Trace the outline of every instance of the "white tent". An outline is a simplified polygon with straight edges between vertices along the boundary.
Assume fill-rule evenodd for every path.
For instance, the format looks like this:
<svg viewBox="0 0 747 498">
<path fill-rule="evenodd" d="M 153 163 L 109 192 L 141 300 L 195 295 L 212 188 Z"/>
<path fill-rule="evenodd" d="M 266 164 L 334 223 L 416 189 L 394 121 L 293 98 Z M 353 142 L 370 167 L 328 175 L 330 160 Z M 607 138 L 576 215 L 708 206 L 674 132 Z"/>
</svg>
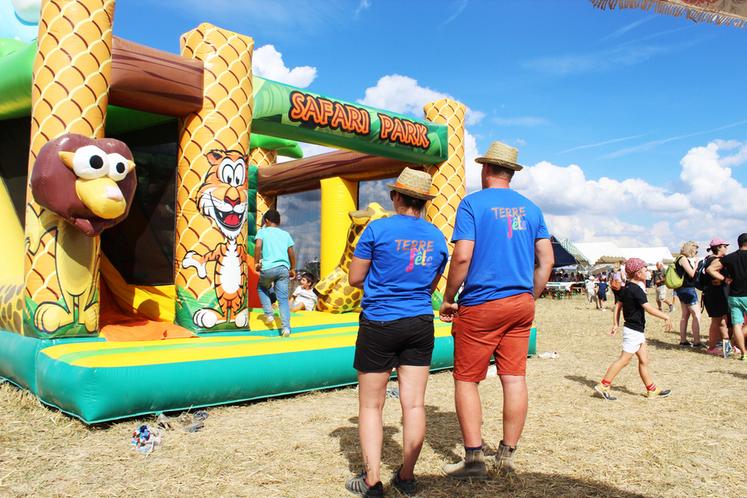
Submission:
<svg viewBox="0 0 747 498">
<path fill-rule="evenodd" d="M 589 262 L 590 265 L 593 266 L 601 262 L 615 262 L 624 260 L 625 257 L 619 248 L 615 244 L 608 242 L 595 242 L 591 243 L 575 243 L 574 245 L 577 250 L 582 254 L 584 259 Z"/>
<path fill-rule="evenodd" d="M 601 267 L 597 269 L 606 269 L 616 263 L 621 263 L 625 260 L 634 257 L 642 259 L 646 262 L 647 266 L 652 266 L 661 261 L 667 264 L 673 261 L 673 255 L 667 247 L 655 247 L 621 248 L 610 242 L 594 242 L 590 243 L 575 243 L 571 246 L 578 255 L 574 254 L 582 265 L 589 267 Z M 572 245 L 566 241 L 564 245 Z"/>
<path fill-rule="evenodd" d="M 641 248 L 621 248 L 620 250 L 626 259 L 636 257 L 645 261 L 647 265 L 654 265 L 660 261 L 667 264 L 673 261 L 673 255 L 667 247 L 643 247 Z"/>
</svg>

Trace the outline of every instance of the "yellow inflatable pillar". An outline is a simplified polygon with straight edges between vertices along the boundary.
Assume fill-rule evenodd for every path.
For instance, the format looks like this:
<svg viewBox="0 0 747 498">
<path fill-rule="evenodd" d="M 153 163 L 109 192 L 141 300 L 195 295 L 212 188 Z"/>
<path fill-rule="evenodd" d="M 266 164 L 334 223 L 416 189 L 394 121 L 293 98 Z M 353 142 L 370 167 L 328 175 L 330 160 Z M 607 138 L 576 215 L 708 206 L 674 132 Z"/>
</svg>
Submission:
<svg viewBox="0 0 747 498">
<path fill-rule="evenodd" d="M 42 4 L 38 38 L 38 50 L 33 67 L 30 153 L 29 160 L 25 236 L 29 242 L 25 263 L 25 317 L 24 334 L 49 337 L 95 334 L 98 325 L 99 237 L 88 237 L 35 202 L 30 190 L 30 179 L 37 154 L 47 142 L 66 133 L 75 133 L 94 138 L 103 138 L 108 98 L 111 63 L 111 47 L 114 0 L 46 0 Z"/>
<path fill-rule="evenodd" d="M 244 329 L 249 324 L 246 297 L 249 258 L 246 249 L 247 237 L 248 153 L 253 104 L 252 65 L 253 39 L 205 23 L 181 37 L 181 52 L 184 57 L 200 60 L 204 62 L 203 87 L 203 109 L 181 118 L 178 152 L 175 247 L 176 323 L 193 331 Z"/>
<path fill-rule="evenodd" d="M 460 202 L 466 194 L 466 179 L 464 159 L 464 121 L 466 109 L 464 105 L 451 99 L 443 99 L 424 105 L 425 116 L 430 122 L 448 125 L 448 155 L 446 160 L 440 164 L 427 166 L 427 170 L 433 179 L 433 186 L 438 195 L 427 205 L 426 218 L 442 231 L 447 240 L 449 255 L 453 253 L 453 245 L 450 241 L 453 233 L 456 211 Z M 437 287 L 438 292 L 443 293 L 446 282 L 447 268 Z"/>
<path fill-rule="evenodd" d="M 24 234 L 22 226 L 15 211 L 4 180 L 0 177 L 0 231 L 3 235 L 3 239 L 8 241 L 3 243 L 3 257 L 0 261 L 0 329 L 22 333 L 23 299 L 22 301 L 24 274 Z"/>
<path fill-rule="evenodd" d="M 250 150 L 250 164 L 256 165 L 259 168 L 270 166 L 277 162 L 277 151 L 259 147 Z M 256 196 L 256 228 L 259 229 L 262 223 L 262 216 L 270 209 L 276 209 L 277 201 L 276 196 L 262 195 L 258 189 Z"/>
<path fill-rule="evenodd" d="M 0 232 L 3 238 L 2 251 L 2 258 L 0 258 L 0 285 L 5 284 L 17 284 L 23 282 L 24 278 L 24 231 L 20 221 L 17 216 L 6 185 L 4 180 L 0 177 Z"/>
<path fill-rule="evenodd" d="M 357 210 L 358 190 L 358 183 L 337 177 L 320 180 L 321 190 L 321 231 L 320 258 L 320 276 L 325 276 L 330 274 L 338 264 L 344 252 L 347 241 L 346 230 L 350 223 L 349 212 Z"/>
</svg>

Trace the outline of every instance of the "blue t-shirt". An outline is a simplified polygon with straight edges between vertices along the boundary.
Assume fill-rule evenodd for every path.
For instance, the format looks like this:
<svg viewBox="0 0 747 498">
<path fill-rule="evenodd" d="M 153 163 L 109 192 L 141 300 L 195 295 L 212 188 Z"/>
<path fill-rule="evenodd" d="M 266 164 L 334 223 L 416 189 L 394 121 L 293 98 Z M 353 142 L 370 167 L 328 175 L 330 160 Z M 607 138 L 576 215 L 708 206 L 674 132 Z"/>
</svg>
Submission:
<svg viewBox="0 0 747 498">
<path fill-rule="evenodd" d="M 444 236 L 434 225 L 420 218 L 404 215 L 396 215 L 373 221 L 364 230 L 355 248 L 354 256 L 372 261 L 364 283 L 364 292 L 362 302 L 363 316 L 370 320 L 387 321 L 433 313 L 431 301 L 431 285 L 434 279 L 443 272 L 448 259 L 448 252 Z"/>
<path fill-rule="evenodd" d="M 284 266 L 290 270 L 290 263 L 288 253 L 288 248 L 294 246 L 294 241 L 288 232 L 276 227 L 262 227 L 256 232 L 255 240 L 262 239 L 261 269 L 266 270 L 280 266 Z"/>
<path fill-rule="evenodd" d="M 452 241 L 465 240 L 475 241 L 473 255 L 459 300 L 460 304 L 471 306 L 523 293 L 532 293 L 535 256 L 535 243 L 537 239 L 550 238 L 541 210 L 527 198 L 511 189 L 488 188 L 468 195 L 462 200 L 457 211 Z"/>
</svg>

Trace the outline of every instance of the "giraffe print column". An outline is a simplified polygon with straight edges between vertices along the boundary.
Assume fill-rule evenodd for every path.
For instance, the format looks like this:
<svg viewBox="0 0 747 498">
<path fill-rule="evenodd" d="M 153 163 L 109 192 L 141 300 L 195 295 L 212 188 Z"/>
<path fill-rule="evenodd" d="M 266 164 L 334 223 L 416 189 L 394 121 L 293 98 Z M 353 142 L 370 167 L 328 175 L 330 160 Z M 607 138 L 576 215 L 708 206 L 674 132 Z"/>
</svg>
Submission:
<svg viewBox="0 0 747 498">
<path fill-rule="evenodd" d="M 45 337 L 71 336 L 95 333 L 98 325 L 99 237 L 89 237 L 70 227 L 61 218 L 38 205 L 31 194 L 30 180 L 37 154 L 47 142 L 66 133 L 75 133 L 94 138 L 103 138 L 108 100 L 114 0 L 48 0 L 43 2 L 39 26 L 38 49 L 33 68 L 31 124 L 31 141 L 29 159 L 25 232 L 26 241 L 24 334 Z M 63 281 L 74 287 L 66 286 Z"/>
<path fill-rule="evenodd" d="M 434 189 L 438 195 L 427 205 L 426 218 L 442 231 L 447 240 L 449 255 L 453 253 L 453 245 L 450 241 L 453 233 L 456 211 L 460 202 L 466 194 L 464 154 L 464 121 L 466 109 L 464 105 L 451 99 L 441 99 L 424 106 L 425 117 L 431 122 L 448 125 L 448 155 L 446 160 L 440 164 L 427 166 L 427 172 L 432 176 Z M 437 290 L 442 296 L 446 284 L 448 266 L 437 286 Z"/>
<path fill-rule="evenodd" d="M 251 164 L 260 168 L 270 166 L 277 162 L 277 151 L 268 149 L 261 147 L 251 149 L 249 157 Z M 261 227 L 262 217 L 268 210 L 277 208 L 277 200 L 276 196 L 266 196 L 257 191 L 256 198 L 256 228 L 259 229 Z"/>
</svg>

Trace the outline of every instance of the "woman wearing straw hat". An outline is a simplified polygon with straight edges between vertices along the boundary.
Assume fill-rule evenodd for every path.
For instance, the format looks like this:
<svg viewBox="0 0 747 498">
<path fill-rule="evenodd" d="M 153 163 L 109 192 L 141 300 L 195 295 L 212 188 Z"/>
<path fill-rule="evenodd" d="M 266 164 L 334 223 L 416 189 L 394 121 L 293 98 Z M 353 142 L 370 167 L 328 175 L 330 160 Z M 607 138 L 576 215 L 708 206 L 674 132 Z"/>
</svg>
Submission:
<svg viewBox="0 0 747 498">
<path fill-rule="evenodd" d="M 431 176 L 425 172 L 405 168 L 393 184 L 388 185 L 395 215 L 374 221 L 368 225 L 359 239 L 349 270 L 349 283 L 364 290 L 354 362 L 359 382 L 359 434 L 365 469 L 361 474 L 348 480 L 345 487 L 350 491 L 363 496 L 383 496 L 383 486 L 380 479 L 380 465 L 383 440 L 382 411 L 386 395 L 386 387 L 393 368 L 397 370 L 400 403 L 403 411 L 403 463 L 393 477 L 392 485 L 408 495 L 416 493 L 414 468 L 424 440 L 425 422 L 424 397 L 434 343 L 433 311 L 430 297 L 446 265 L 448 254 L 444 236 L 436 227 L 420 217 L 426 202 L 434 197 L 431 193 Z"/>
<path fill-rule="evenodd" d="M 475 160 L 482 165 L 482 190 L 466 196 L 459 205 L 452 239 L 455 244 L 441 311 L 441 319 L 448 322 L 453 320 L 455 403 L 465 448 L 465 460 L 443 467 L 447 476 L 458 479 L 484 479 L 488 478 L 481 434 L 482 409 L 478 384 L 485 379 L 491 358 L 495 357 L 503 392 L 503 435 L 496 458 L 497 468 L 503 473 L 513 472 L 513 458 L 525 422 L 528 406 L 525 374 L 530 330 L 534 317 L 534 302 L 544 290 L 554 262 L 552 245 L 541 210 L 527 198 L 511 189 L 509 185 L 514 173 L 523 169 L 517 162 L 518 150 L 500 142 L 493 142 L 484 156 Z M 464 286 L 456 305 L 455 296 L 463 282 Z"/>
</svg>

